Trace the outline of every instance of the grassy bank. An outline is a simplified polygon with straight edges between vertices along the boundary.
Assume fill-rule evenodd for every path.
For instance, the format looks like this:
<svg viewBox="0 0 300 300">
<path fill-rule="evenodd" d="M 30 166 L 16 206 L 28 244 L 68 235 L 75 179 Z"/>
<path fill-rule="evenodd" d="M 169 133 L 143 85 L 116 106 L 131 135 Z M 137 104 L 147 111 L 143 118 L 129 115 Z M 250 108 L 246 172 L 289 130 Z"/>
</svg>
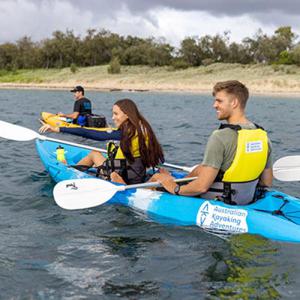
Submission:
<svg viewBox="0 0 300 300">
<path fill-rule="evenodd" d="M 69 88 L 77 84 L 81 84 L 88 89 L 113 90 L 140 90 L 165 91 L 210 92 L 214 82 L 231 79 L 238 79 L 247 85 L 252 93 L 300 93 L 300 68 L 296 66 L 281 65 L 277 66 L 226 64 L 219 63 L 206 66 L 184 69 L 186 70 L 173 70 L 169 67 L 159 67 L 153 68 L 145 66 L 122 66 L 121 74 L 107 74 L 107 66 L 97 66 L 93 67 L 79 68 L 76 73 L 71 73 L 70 68 L 58 69 L 49 69 L 6 71 L 0 71 L 0 88 L 11 88 L 15 87 L 26 88 Z"/>
</svg>

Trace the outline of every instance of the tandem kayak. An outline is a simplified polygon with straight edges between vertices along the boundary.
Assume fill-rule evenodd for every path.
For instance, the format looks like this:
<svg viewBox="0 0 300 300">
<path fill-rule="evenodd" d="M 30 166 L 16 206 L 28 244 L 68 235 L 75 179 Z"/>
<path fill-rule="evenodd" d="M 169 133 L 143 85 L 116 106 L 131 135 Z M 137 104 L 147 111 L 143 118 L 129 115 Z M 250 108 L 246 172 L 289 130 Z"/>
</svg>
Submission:
<svg viewBox="0 0 300 300">
<path fill-rule="evenodd" d="M 242 206 L 234 205 L 229 205 L 219 201 L 202 199 L 198 197 L 189 197 L 173 195 L 165 192 L 139 188 L 140 189 L 130 189 L 118 192 L 106 203 L 124 205 L 143 212 L 156 221 L 164 223 L 187 226 L 198 226 L 209 232 L 219 234 L 239 234 L 244 233 L 257 234 L 273 240 L 292 242 L 300 242 L 300 200 L 296 198 L 275 190 L 266 191 L 259 200 L 251 204 Z M 64 147 L 67 161 L 69 165 L 74 165 L 82 158 L 87 155 L 89 151 L 83 148 L 55 142 L 56 141 L 36 140 L 36 147 L 42 162 L 54 181 L 58 182 L 69 179 L 96 178 L 90 173 L 83 172 L 71 167 L 63 164 L 56 159 L 56 148 L 60 145 Z M 95 192 L 94 197 L 101 197 L 101 193 Z M 184 175 L 177 173 L 178 177 Z"/>
<path fill-rule="evenodd" d="M 114 128 L 104 127 L 99 128 L 93 127 L 85 127 L 75 124 L 68 122 L 67 118 L 63 117 L 59 117 L 59 116 L 51 113 L 45 112 L 41 112 L 41 119 L 46 123 L 50 125 L 55 127 L 59 127 L 61 132 L 67 133 L 80 136 L 87 138 L 101 141 L 108 140 L 120 140 L 121 136 L 120 131 Z"/>
</svg>

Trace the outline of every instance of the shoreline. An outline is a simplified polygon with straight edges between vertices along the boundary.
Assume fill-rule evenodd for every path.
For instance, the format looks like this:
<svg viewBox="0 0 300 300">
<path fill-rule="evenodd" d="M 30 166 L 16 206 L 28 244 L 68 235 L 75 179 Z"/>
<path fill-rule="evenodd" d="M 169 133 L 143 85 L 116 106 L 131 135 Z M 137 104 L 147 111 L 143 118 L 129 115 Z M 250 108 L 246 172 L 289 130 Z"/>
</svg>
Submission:
<svg viewBox="0 0 300 300">
<path fill-rule="evenodd" d="M 93 85 L 83 82 L 72 84 L 64 83 L 39 84 L 29 83 L 24 84 L 22 83 L 0 83 L 0 90 L 52 90 L 63 91 L 68 90 L 72 88 L 76 85 L 83 85 L 87 91 L 110 92 L 128 92 L 159 93 L 166 93 L 199 94 L 199 95 L 203 94 L 210 95 L 213 89 L 205 88 L 180 88 L 148 87 L 147 89 L 137 88 L 133 86 L 123 87 L 106 87 L 97 85 Z M 286 91 L 277 91 L 257 90 L 254 88 L 248 86 L 251 95 L 262 96 L 284 97 L 293 98 L 300 97 L 300 90 Z"/>
<path fill-rule="evenodd" d="M 290 97 L 294 98 L 300 96 L 300 67 L 293 65 L 248 65 L 216 63 L 208 66 L 191 67 L 187 69 L 174 70 L 169 67 L 127 66 L 122 66 L 120 74 L 108 74 L 107 69 L 107 65 L 79 68 L 76 73 L 72 73 L 70 68 L 56 69 L 34 69 L 36 70 L 25 69 L 8 72 L 0 74 L 0 89 L 57 90 L 69 90 L 77 85 L 82 85 L 88 91 L 117 92 L 142 92 L 165 93 L 176 93 L 211 94 L 213 86 L 216 82 L 237 79 L 246 85 L 250 91 L 250 95 L 258 95 L 278 97 Z"/>
</svg>

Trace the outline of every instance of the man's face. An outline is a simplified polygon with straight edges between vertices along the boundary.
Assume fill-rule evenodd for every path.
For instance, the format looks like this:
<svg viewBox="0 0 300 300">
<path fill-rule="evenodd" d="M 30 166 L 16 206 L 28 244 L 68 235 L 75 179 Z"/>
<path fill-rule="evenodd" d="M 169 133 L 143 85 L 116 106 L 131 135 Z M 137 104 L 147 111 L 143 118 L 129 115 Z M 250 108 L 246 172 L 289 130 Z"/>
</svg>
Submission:
<svg viewBox="0 0 300 300">
<path fill-rule="evenodd" d="M 77 100 L 81 98 L 82 96 L 82 92 L 80 91 L 76 91 L 75 93 L 74 91 L 74 96 L 75 100 Z"/>
<path fill-rule="evenodd" d="M 216 109 L 217 117 L 218 120 L 228 120 L 232 114 L 234 106 L 234 96 L 230 94 L 229 94 L 225 91 L 221 91 L 216 93 L 214 102 L 213 107 Z"/>
</svg>

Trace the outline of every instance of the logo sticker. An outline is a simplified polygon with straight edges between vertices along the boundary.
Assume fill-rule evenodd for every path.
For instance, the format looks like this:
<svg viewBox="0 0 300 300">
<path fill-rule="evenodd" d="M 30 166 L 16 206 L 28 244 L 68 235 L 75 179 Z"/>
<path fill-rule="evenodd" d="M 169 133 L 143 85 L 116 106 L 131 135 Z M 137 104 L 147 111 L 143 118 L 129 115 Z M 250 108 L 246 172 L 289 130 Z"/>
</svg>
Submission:
<svg viewBox="0 0 300 300">
<path fill-rule="evenodd" d="M 263 146 L 262 141 L 253 141 L 251 142 L 247 142 L 246 145 L 246 153 L 262 152 L 261 151 L 263 150 Z"/>
<path fill-rule="evenodd" d="M 222 230 L 234 233 L 243 233 L 248 232 L 248 228 L 247 224 L 246 219 L 248 212 L 242 209 L 233 209 L 211 204 L 209 201 L 205 201 L 200 207 L 198 212 L 196 221 L 198 226 L 205 228 L 218 230 Z"/>
</svg>

